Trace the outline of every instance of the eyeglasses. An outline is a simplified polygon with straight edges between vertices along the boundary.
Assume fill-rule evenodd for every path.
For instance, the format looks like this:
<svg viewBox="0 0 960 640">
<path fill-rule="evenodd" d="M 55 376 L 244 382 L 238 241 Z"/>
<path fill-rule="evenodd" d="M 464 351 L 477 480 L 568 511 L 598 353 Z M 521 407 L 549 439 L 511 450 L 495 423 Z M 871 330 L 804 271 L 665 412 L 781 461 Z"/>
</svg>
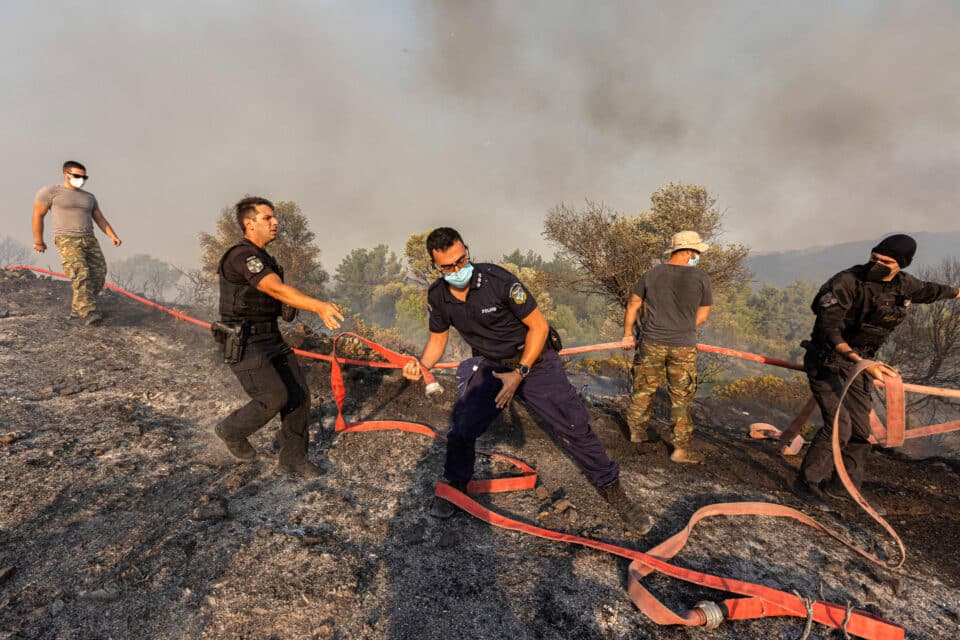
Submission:
<svg viewBox="0 0 960 640">
<path fill-rule="evenodd" d="M 85 180 L 89 179 L 89 176 L 84 174 L 84 175 L 67 172 L 67 175 L 72 178 L 82 179 Z"/>
<path fill-rule="evenodd" d="M 469 259 L 468 252 L 463 255 L 455 262 L 450 264 L 436 265 L 436 268 L 440 271 L 446 273 L 452 273 L 458 271 L 465 266 Z"/>
</svg>

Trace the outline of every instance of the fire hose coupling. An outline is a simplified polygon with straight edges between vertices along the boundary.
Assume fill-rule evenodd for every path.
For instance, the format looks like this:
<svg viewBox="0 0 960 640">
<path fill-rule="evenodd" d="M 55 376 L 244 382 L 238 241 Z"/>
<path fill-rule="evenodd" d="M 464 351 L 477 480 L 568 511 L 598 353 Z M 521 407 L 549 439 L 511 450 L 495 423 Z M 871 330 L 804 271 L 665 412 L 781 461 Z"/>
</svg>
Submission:
<svg viewBox="0 0 960 640">
<path fill-rule="evenodd" d="M 718 628 L 723 621 L 725 616 L 722 608 L 717 604 L 711 601 L 701 601 L 695 605 L 693 611 L 703 618 L 703 626 L 708 630 L 712 630 Z"/>
<path fill-rule="evenodd" d="M 443 392 L 443 388 L 438 382 L 434 381 L 427 384 L 425 388 L 425 392 L 427 397 L 428 397 L 440 394 Z"/>
</svg>

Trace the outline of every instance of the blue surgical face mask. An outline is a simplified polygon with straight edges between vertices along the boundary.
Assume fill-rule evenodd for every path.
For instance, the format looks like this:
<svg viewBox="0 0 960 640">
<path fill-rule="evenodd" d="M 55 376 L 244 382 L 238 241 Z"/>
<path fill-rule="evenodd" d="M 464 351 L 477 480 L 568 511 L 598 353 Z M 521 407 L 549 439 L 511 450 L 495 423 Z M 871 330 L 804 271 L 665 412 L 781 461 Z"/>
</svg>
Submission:
<svg viewBox="0 0 960 640">
<path fill-rule="evenodd" d="M 464 288 L 470 283 L 473 273 L 474 268 L 472 264 L 469 263 L 456 272 L 444 274 L 443 278 L 448 283 L 456 288 Z"/>
<path fill-rule="evenodd" d="M 688 265 L 693 266 L 697 266 L 700 260 L 700 256 L 699 255 L 695 255 L 695 256 L 689 259 L 688 261 Z"/>
</svg>

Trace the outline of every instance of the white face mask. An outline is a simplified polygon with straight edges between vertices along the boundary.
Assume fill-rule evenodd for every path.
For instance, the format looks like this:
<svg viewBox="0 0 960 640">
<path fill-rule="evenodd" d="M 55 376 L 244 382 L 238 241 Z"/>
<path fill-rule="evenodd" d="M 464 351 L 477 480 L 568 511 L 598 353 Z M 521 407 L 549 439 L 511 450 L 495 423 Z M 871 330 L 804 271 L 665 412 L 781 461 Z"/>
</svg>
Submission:
<svg viewBox="0 0 960 640">
<path fill-rule="evenodd" d="M 78 178 L 71 177 L 69 180 L 70 185 L 78 189 L 82 187 L 86 180 L 86 179 L 82 178 Z"/>
</svg>

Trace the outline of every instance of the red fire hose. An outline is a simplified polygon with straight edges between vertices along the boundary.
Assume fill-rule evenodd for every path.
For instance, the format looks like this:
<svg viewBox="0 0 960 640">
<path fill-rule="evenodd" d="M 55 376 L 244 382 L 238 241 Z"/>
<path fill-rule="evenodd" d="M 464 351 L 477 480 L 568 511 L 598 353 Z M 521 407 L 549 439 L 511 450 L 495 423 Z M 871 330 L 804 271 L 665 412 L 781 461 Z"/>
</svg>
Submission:
<svg viewBox="0 0 960 640">
<path fill-rule="evenodd" d="M 684 547 L 694 526 L 707 517 L 759 515 L 794 519 L 832 537 L 872 562 L 884 563 L 801 512 L 782 505 L 752 502 L 722 503 L 705 506 L 694 513 L 685 528 L 645 553 L 596 540 L 541 528 L 499 514 L 485 507 L 469 496 L 439 481 L 434 492 L 476 517 L 496 526 L 556 541 L 581 545 L 630 559 L 628 593 L 637 607 L 658 624 L 715 627 L 724 619 L 750 619 L 775 616 L 808 617 L 807 606 L 798 596 L 768 587 L 682 568 L 667 562 Z M 400 430 L 445 440 L 431 428 L 417 423 L 394 421 L 345 422 L 341 411 L 346 394 L 341 367 L 345 364 L 393 368 L 401 367 L 413 357 L 394 352 L 355 334 L 340 334 L 334 340 L 334 349 L 330 356 L 295 349 L 296 354 L 331 362 L 331 385 L 338 411 L 336 431 L 346 432 Z M 679 614 L 671 611 L 642 586 L 641 580 L 654 571 L 692 583 L 741 596 L 716 603 L 699 603 L 688 611 Z M 863 611 L 849 611 L 840 605 L 817 601 L 811 606 L 813 620 L 857 636 L 874 640 L 902 640 L 905 630 Z M 481 452 L 513 463 L 521 472 L 516 476 L 472 481 L 468 487 L 468 494 L 512 491 L 530 489 L 536 485 L 536 471 L 521 460 L 493 452 Z M 903 439 L 902 421 L 897 423 L 903 413 L 903 390 L 930 393 L 930 388 L 902 384 L 899 379 L 886 381 L 888 424 L 884 439 L 888 447 Z M 896 533 L 861 497 L 842 468 L 835 418 L 834 425 L 834 458 L 840 478 L 859 504 L 893 536 L 901 553 L 900 562 L 890 567 L 899 567 L 903 561 L 904 547 Z M 388 361 L 383 362 L 343 359 L 336 356 L 337 340 L 346 335 L 359 340 Z M 698 345 L 699 350 L 795 369 L 799 365 L 754 354 L 706 345 Z M 185 321 L 204 327 L 209 324 L 106 283 L 108 288 Z M 620 348 L 619 342 L 562 350 L 561 355 Z M 29 270 L 57 277 L 67 277 L 62 274 L 26 265 L 14 265 L 6 268 Z M 870 362 L 863 361 L 858 363 L 843 392 Z M 939 396 L 960 397 L 960 391 L 933 389 Z M 946 423 L 923 429 L 935 429 L 932 433 L 944 432 Z M 425 384 L 437 383 L 428 372 L 424 371 Z M 444 362 L 443 368 L 456 365 Z M 911 429 L 910 434 L 923 430 Z"/>
</svg>

